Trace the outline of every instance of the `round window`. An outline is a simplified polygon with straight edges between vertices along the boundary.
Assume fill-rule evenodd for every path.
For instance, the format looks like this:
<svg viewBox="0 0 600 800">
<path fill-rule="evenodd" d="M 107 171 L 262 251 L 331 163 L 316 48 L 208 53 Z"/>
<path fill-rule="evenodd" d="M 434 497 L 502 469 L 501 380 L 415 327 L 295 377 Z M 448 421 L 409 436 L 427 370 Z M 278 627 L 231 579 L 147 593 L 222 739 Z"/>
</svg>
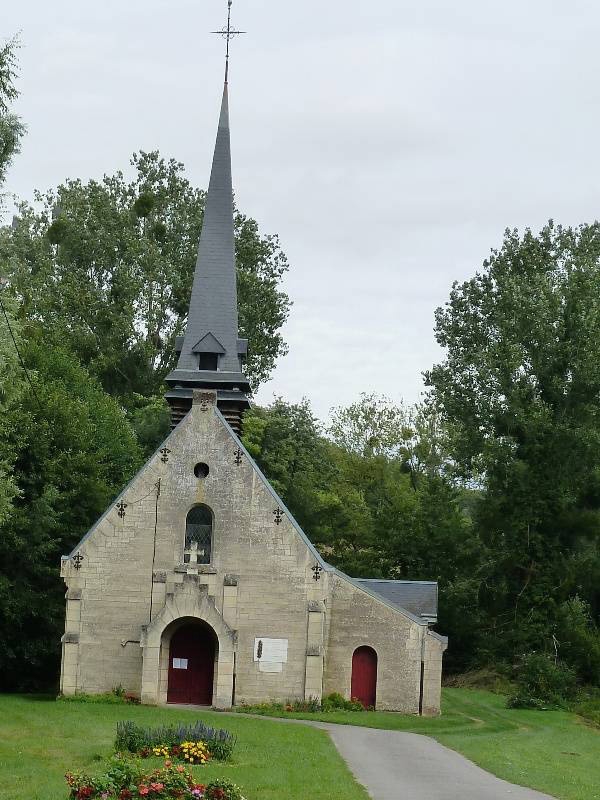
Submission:
<svg viewBox="0 0 600 800">
<path fill-rule="evenodd" d="M 194 469 L 194 473 L 197 478 L 202 479 L 207 477 L 209 473 L 209 468 L 207 464 L 203 462 L 200 462 L 195 465 Z"/>
</svg>

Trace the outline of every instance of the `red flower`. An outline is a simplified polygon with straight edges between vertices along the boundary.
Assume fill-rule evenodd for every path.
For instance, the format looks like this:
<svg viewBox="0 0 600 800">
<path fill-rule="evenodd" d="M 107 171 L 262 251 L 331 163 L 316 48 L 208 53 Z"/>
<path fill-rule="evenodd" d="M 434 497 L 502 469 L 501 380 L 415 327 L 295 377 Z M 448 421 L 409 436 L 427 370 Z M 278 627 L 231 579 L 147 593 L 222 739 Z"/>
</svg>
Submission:
<svg viewBox="0 0 600 800">
<path fill-rule="evenodd" d="M 94 792 L 93 786 L 82 786 L 78 791 L 76 796 L 78 800 L 84 800 L 87 798 L 91 797 Z"/>
<path fill-rule="evenodd" d="M 148 786 L 142 785 L 141 784 L 138 788 L 138 792 L 140 796 L 144 796 L 149 794 L 150 790 Z"/>
<path fill-rule="evenodd" d="M 227 797 L 223 789 L 217 787 L 217 788 L 212 789 L 211 795 L 214 800 L 222 800 Z"/>
<path fill-rule="evenodd" d="M 150 785 L 150 789 L 154 792 L 159 792 L 164 788 L 164 784 L 159 782 L 155 782 L 157 783 L 151 783 Z"/>
<path fill-rule="evenodd" d="M 125 789 L 122 789 L 119 795 L 119 800 L 130 800 L 133 796 L 132 792 L 128 789 L 124 788 Z"/>
</svg>

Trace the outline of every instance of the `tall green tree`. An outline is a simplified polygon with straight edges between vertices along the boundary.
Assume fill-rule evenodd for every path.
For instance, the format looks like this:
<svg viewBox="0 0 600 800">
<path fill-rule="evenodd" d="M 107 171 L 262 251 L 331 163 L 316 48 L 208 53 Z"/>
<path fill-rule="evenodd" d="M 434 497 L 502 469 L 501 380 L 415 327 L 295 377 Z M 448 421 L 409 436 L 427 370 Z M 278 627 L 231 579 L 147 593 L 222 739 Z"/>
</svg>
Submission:
<svg viewBox="0 0 600 800">
<path fill-rule="evenodd" d="M 0 188 L 4 183 L 6 174 L 14 156 L 19 150 L 19 144 L 25 130 L 24 125 L 20 119 L 11 109 L 11 105 L 19 95 L 15 83 L 17 72 L 17 64 L 16 53 L 19 46 L 18 38 L 13 38 L 0 47 Z M 3 210 L 3 201 L 4 197 L 0 192 L 0 214 Z"/>
<path fill-rule="evenodd" d="M 64 627 L 64 587 L 57 573 L 61 555 L 68 553 L 141 463 L 141 451 L 123 410 L 70 354 L 56 347 L 49 349 L 43 337 L 24 338 L 17 319 L 12 318 L 11 325 L 27 374 L 16 357 L 14 346 L 5 318 L 0 326 L 0 353 L 3 361 L 0 430 L 0 452 L 3 458 L 2 469 L 10 478 L 10 491 L 0 494 L 0 641 L 0 689 L 51 688 L 58 673 L 61 634 Z"/>
<path fill-rule="evenodd" d="M 136 154 L 131 161 L 136 175 L 128 181 L 120 171 L 99 181 L 68 180 L 55 190 L 36 194 L 34 205 L 22 203 L 17 225 L 0 229 L 0 254 L 26 319 L 41 324 L 49 341 L 69 347 L 78 359 L 102 384 L 107 391 L 133 408 L 140 397 L 148 398 L 161 392 L 164 377 L 175 365 L 174 338 L 184 331 L 206 193 L 192 186 L 184 175 L 183 165 L 153 152 Z M 277 357 L 287 351 L 280 329 L 288 314 L 289 300 L 279 286 L 288 263 L 275 236 L 261 234 L 255 221 L 236 211 L 235 221 L 239 295 L 240 334 L 251 340 L 246 372 L 255 387 L 269 375 Z"/>
<path fill-rule="evenodd" d="M 590 605 L 596 618 L 600 609 L 600 591 L 589 575 L 598 575 L 600 552 L 600 259 L 600 224 L 566 228 L 549 223 L 538 235 L 507 230 L 501 249 L 494 251 L 475 278 L 453 287 L 449 303 L 436 314 L 436 337 L 447 353 L 444 361 L 433 368 L 427 378 L 453 439 L 453 452 L 460 474 L 485 488 L 476 507 L 476 520 L 486 554 L 480 577 L 479 606 L 485 618 L 486 648 L 491 656 L 551 646 L 559 604 L 577 594 Z"/>
</svg>

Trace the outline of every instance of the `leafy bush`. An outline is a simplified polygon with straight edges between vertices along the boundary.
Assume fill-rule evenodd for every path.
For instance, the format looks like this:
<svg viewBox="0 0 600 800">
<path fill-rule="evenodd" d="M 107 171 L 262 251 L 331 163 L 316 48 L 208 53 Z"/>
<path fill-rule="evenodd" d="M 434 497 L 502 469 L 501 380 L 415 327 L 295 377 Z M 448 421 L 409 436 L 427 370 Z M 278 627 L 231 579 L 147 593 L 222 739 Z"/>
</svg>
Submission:
<svg viewBox="0 0 600 800">
<path fill-rule="evenodd" d="M 127 692 L 121 687 L 117 687 L 110 692 L 95 694 L 79 693 L 72 695 L 58 695 L 57 700 L 63 702 L 74 702 L 90 704 L 137 704 L 140 702 L 137 696 Z"/>
<path fill-rule="evenodd" d="M 139 798 L 150 798 L 158 800 L 172 800 L 184 798 L 204 798 L 204 800 L 245 800 L 239 787 L 229 781 L 216 779 L 206 785 L 198 783 L 192 772 L 182 765 L 175 766 L 169 761 L 151 772 L 145 772 L 137 759 L 119 755 L 112 759 L 105 774 L 94 778 L 84 773 L 67 773 L 65 777 L 69 788 L 69 797 L 75 800 L 93 800 L 97 798 L 104 800 L 135 800 Z"/>
<path fill-rule="evenodd" d="M 321 705 L 322 711 L 326 712 L 342 710 L 345 711 L 364 711 L 364 708 L 360 702 L 354 699 L 348 700 L 339 693 L 331 693 L 331 694 L 324 696 Z"/>
<path fill-rule="evenodd" d="M 559 643 L 561 657 L 575 668 L 581 681 L 596 685 L 600 684 L 600 631 L 594 622 L 589 605 L 576 596 L 560 604 L 558 611 L 557 638 Z"/>
<path fill-rule="evenodd" d="M 295 700 L 286 702 L 285 707 L 285 712 L 313 713 L 321 711 L 321 704 L 318 698 L 312 697 L 307 700 Z"/>
<path fill-rule="evenodd" d="M 348 700 L 339 693 L 332 693 L 323 697 L 322 701 L 312 697 L 307 700 L 289 700 L 285 703 L 275 702 L 247 705 L 243 704 L 235 709 L 241 712 L 257 714 L 272 715 L 291 713 L 309 713 L 330 712 L 342 710 L 355 712 L 364 710 L 362 704 L 356 700 Z"/>
<path fill-rule="evenodd" d="M 512 708 L 541 708 L 549 705 L 558 706 L 564 706 L 566 702 L 573 699 L 577 693 L 577 682 L 575 670 L 570 666 L 558 661 L 543 653 L 530 653 L 524 657 L 517 670 L 516 679 L 517 688 L 515 693 L 508 698 L 507 705 Z"/>
<path fill-rule="evenodd" d="M 508 669 L 501 666 L 491 666 L 468 671 L 444 678 L 444 686 L 454 688 L 480 689 L 492 692 L 498 694 L 510 694 L 514 689 L 514 685 L 507 676 L 506 672 Z"/>
<path fill-rule="evenodd" d="M 508 708 L 519 709 L 523 708 L 545 710 L 549 707 L 548 703 L 538 698 L 530 696 L 524 693 L 516 692 L 508 697 L 506 704 Z"/>
<path fill-rule="evenodd" d="M 572 706 L 571 710 L 588 720 L 596 725 L 600 726 L 600 688 L 587 688 L 580 696 L 576 704 Z"/>
<path fill-rule="evenodd" d="M 235 746 L 236 739 L 229 731 L 211 727 L 200 721 L 187 725 L 180 724 L 153 728 L 145 728 L 137 725 L 131 721 L 119 721 L 117 725 L 117 734 L 115 744 L 115 750 L 139 754 L 144 748 L 181 746 L 185 742 L 203 742 L 207 747 L 213 759 L 220 760 L 227 760 L 231 755 Z"/>
</svg>

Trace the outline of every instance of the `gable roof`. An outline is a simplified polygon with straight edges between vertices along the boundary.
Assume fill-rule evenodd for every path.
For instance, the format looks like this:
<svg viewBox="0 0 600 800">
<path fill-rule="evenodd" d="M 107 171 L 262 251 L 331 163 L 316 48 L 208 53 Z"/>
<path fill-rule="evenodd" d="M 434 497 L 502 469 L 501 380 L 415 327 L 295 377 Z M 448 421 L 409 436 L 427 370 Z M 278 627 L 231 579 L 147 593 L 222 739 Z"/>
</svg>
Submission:
<svg viewBox="0 0 600 800">
<path fill-rule="evenodd" d="M 207 332 L 192 348 L 192 353 L 217 353 L 221 354 L 225 353 L 225 349 L 219 340 L 210 332 Z"/>
</svg>

